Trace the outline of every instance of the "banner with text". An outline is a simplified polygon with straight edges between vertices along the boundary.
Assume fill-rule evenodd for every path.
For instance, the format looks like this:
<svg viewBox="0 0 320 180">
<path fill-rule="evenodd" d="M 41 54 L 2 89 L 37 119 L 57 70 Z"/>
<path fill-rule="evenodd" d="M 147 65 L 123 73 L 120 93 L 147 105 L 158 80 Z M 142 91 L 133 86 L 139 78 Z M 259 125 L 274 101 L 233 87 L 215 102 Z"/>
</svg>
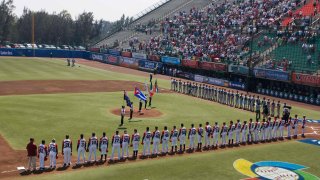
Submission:
<svg viewBox="0 0 320 180">
<path fill-rule="evenodd" d="M 148 55 L 148 60 L 155 61 L 160 61 L 161 60 L 160 56 L 156 55 Z"/>
<path fill-rule="evenodd" d="M 119 57 L 117 56 L 110 55 L 106 55 L 105 62 L 109 64 L 118 65 L 119 63 Z"/>
<path fill-rule="evenodd" d="M 192 60 L 182 60 L 182 65 L 186 67 L 194 68 L 198 68 L 198 61 Z"/>
<path fill-rule="evenodd" d="M 124 57 L 132 58 L 130 57 L 132 57 L 132 53 L 131 52 L 123 51 L 122 53 L 121 51 L 121 56 Z"/>
<path fill-rule="evenodd" d="M 144 60 L 139 60 L 139 69 L 142 70 L 150 72 L 154 72 L 156 69 L 159 73 L 163 65 L 161 62 L 157 62 Z"/>
<path fill-rule="evenodd" d="M 320 75 L 314 75 L 298 73 L 292 73 L 292 80 L 294 83 L 308 85 L 313 86 L 320 87 Z"/>
<path fill-rule="evenodd" d="M 230 82 L 229 83 L 229 87 L 237 89 L 244 90 L 246 87 L 244 83 L 232 81 Z"/>
<path fill-rule="evenodd" d="M 147 59 L 147 55 L 142 53 L 137 53 L 133 52 L 132 55 L 133 58 L 146 60 Z"/>
<path fill-rule="evenodd" d="M 139 60 L 138 59 L 123 57 L 119 57 L 119 64 L 120 66 L 134 69 L 138 69 L 139 65 L 139 62 L 138 64 Z"/>
<path fill-rule="evenodd" d="M 176 57 L 163 56 L 161 59 L 162 62 L 168 64 L 176 65 L 180 65 L 180 59 Z"/>
<path fill-rule="evenodd" d="M 276 70 L 265 69 L 259 68 L 254 68 L 253 73 L 254 71 L 254 76 L 258 78 L 261 78 L 273 80 L 285 81 L 289 81 L 289 73 L 287 72 Z"/>
<path fill-rule="evenodd" d="M 247 75 L 248 75 L 249 71 L 249 68 L 245 66 L 237 65 L 229 65 L 229 72 L 236 74 Z"/>
<path fill-rule="evenodd" d="M 104 54 L 92 53 L 91 55 L 91 59 L 95 61 L 100 61 L 101 62 L 105 61 L 105 56 L 104 58 L 105 55 Z"/>
<path fill-rule="evenodd" d="M 226 72 L 227 70 L 227 65 L 222 63 L 208 62 L 199 62 L 199 67 L 200 69 L 209 70 L 219 71 Z"/>
</svg>

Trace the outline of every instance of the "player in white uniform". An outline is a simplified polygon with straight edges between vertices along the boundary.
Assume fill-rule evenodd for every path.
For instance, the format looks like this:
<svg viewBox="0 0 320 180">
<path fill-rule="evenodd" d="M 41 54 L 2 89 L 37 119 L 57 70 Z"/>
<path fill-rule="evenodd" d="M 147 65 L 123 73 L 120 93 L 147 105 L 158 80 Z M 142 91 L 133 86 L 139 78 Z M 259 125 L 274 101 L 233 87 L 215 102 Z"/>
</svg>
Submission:
<svg viewBox="0 0 320 180">
<path fill-rule="evenodd" d="M 298 124 L 299 124 L 298 120 L 298 116 L 296 115 L 295 114 L 295 118 L 294 118 L 292 127 L 294 130 L 293 129 L 294 133 L 293 134 L 295 135 L 292 137 L 296 139 L 298 134 Z"/>
<path fill-rule="evenodd" d="M 266 133 L 265 133 L 267 124 L 264 118 L 261 124 L 260 130 L 261 134 L 261 142 L 265 142 L 266 138 L 265 134 L 266 135 Z"/>
<path fill-rule="evenodd" d="M 143 148 L 143 152 L 142 155 L 145 156 L 149 155 L 151 154 L 150 147 L 151 142 L 152 134 L 149 129 L 149 126 L 148 128 L 147 126 L 146 131 L 143 136 L 142 139 Z"/>
<path fill-rule="evenodd" d="M 173 130 L 171 131 L 170 138 L 172 144 L 171 149 L 171 153 L 174 154 L 172 153 L 177 153 L 177 144 L 179 132 L 176 127 L 177 126 L 173 126 Z"/>
<path fill-rule="evenodd" d="M 271 117 L 269 117 L 268 120 L 267 125 L 268 123 L 267 132 L 267 140 L 270 142 L 272 138 L 272 126 Z"/>
<path fill-rule="evenodd" d="M 204 137 L 205 141 L 205 147 L 208 151 L 210 148 L 211 144 L 210 140 L 212 132 L 212 128 L 210 124 L 208 123 L 210 122 L 206 122 L 205 131 L 205 139 Z"/>
<path fill-rule="evenodd" d="M 279 139 L 282 140 L 283 140 L 284 133 L 284 129 L 285 125 L 286 124 L 284 119 L 281 119 L 280 123 L 279 124 Z"/>
<path fill-rule="evenodd" d="M 170 134 L 167 128 L 167 126 L 165 126 L 163 131 L 162 132 L 161 138 L 162 148 L 162 154 L 167 154 L 168 152 L 168 143 L 170 136 Z"/>
<path fill-rule="evenodd" d="M 100 137 L 99 146 L 99 150 L 101 153 L 100 162 L 102 162 L 103 160 L 103 155 L 104 157 L 104 162 L 106 162 L 107 158 L 107 156 L 109 141 L 107 137 L 106 138 L 106 134 L 104 131 L 103 134 L 101 138 Z"/>
<path fill-rule="evenodd" d="M 184 124 L 181 124 L 181 128 L 180 129 L 178 138 L 180 142 L 180 153 L 184 152 L 185 150 L 185 143 L 187 130 L 186 129 L 184 126 Z M 183 150 L 182 148 L 183 146 Z"/>
<path fill-rule="evenodd" d="M 240 145 L 240 135 L 241 127 L 242 127 L 239 119 L 238 119 L 236 124 L 235 125 L 236 140 L 235 144 L 236 142 L 236 145 Z"/>
<path fill-rule="evenodd" d="M 86 148 L 87 146 L 85 138 L 84 140 L 84 136 L 85 135 L 81 134 L 77 144 L 77 153 L 78 151 L 77 159 L 77 163 L 75 164 L 79 165 L 80 163 L 80 159 L 82 155 L 82 157 L 83 163 L 86 163 L 85 158 L 85 154 Z"/>
<path fill-rule="evenodd" d="M 56 161 L 58 153 L 58 148 L 56 142 L 55 144 L 55 139 L 52 139 L 52 141 L 49 145 L 49 151 L 48 149 L 50 160 L 50 168 L 54 168 L 55 170 L 56 166 Z"/>
<path fill-rule="evenodd" d="M 226 137 L 228 129 L 228 127 L 227 127 L 225 122 L 223 122 L 223 127 L 222 125 L 220 135 L 221 139 L 222 142 L 221 143 L 221 148 L 224 148 L 226 145 Z"/>
<path fill-rule="evenodd" d="M 91 158 L 93 154 L 94 156 L 94 161 L 95 163 L 97 159 L 96 158 L 96 152 L 98 148 L 98 139 L 95 134 L 96 133 L 92 133 L 92 137 L 89 138 L 88 147 L 87 145 L 87 150 L 89 153 L 88 159 L 88 163 L 91 163 Z"/>
<path fill-rule="evenodd" d="M 133 156 L 131 156 L 135 159 L 137 158 L 139 145 L 140 140 L 140 136 L 138 132 L 137 133 L 137 129 L 134 129 L 134 134 L 132 135 L 131 142 L 131 146 L 133 146 Z"/>
<path fill-rule="evenodd" d="M 305 134 L 306 120 L 306 116 L 303 116 L 302 125 L 302 135 L 300 135 L 304 138 L 305 137 L 304 132 Z"/>
<path fill-rule="evenodd" d="M 287 139 L 291 139 L 291 134 L 292 124 L 292 120 L 290 116 L 286 124 L 287 130 Z"/>
<path fill-rule="evenodd" d="M 122 143 L 122 154 L 121 159 L 125 158 L 123 157 L 129 158 L 129 151 L 128 147 L 130 142 L 130 136 L 127 132 L 127 130 L 124 130 L 124 134 L 123 134 L 121 139 Z M 124 156 L 125 155 L 127 156 Z"/>
<path fill-rule="evenodd" d="M 232 141 L 234 141 L 233 137 L 233 133 L 235 130 L 235 124 L 234 126 L 233 121 L 230 121 L 230 123 L 227 134 L 228 136 L 228 146 L 231 147 L 235 144 L 233 144 L 234 142 Z"/>
<path fill-rule="evenodd" d="M 248 126 L 249 131 L 248 136 L 248 143 L 252 144 L 254 140 L 253 138 L 254 136 L 253 137 L 254 133 L 254 129 L 255 125 L 252 119 L 250 118 Z"/>
<path fill-rule="evenodd" d="M 194 150 L 194 144 L 196 133 L 196 127 L 195 129 L 194 124 L 191 124 L 191 128 L 189 129 L 188 138 L 190 140 L 189 143 L 189 150 L 193 152 Z"/>
<path fill-rule="evenodd" d="M 155 131 L 153 132 L 152 139 L 153 148 L 152 155 L 158 155 L 159 151 L 159 147 L 161 135 L 160 130 L 159 132 L 157 125 L 155 128 Z"/>
<path fill-rule="evenodd" d="M 244 123 L 241 130 L 242 136 L 242 144 L 246 144 L 247 138 L 247 134 L 248 128 L 247 121 L 244 121 Z"/>
<path fill-rule="evenodd" d="M 120 151 L 121 138 L 119 134 L 119 131 L 116 131 L 114 136 L 112 138 L 112 153 L 110 159 L 112 162 L 114 158 L 114 154 L 116 150 L 117 151 L 118 159 L 119 160 L 121 160 Z"/>
<path fill-rule="evenodd" d="M 40 167 L 39 170 L 41 171 L 45 169 L 45 167 L 44 163 L 47 157 L 48 153 L 47 146 L 45 144 L 45 140 L 42 140 L 42 141 L 38 148 L 38 155 L 40 163 Z"/>
<path fill-rule="evenodd" d="M 278 133 L 277 133 L 279 125 L 279 122 L 277 121 L 277 117 L 274 117 L 274 121 L 272 125 L 272 139 L 275 141 L 277 141 L 278 137 Z"/>
<path fill-rule="evenodd" d="M 213 128 L 213 137 L 212 135 L 213 139 L 213 148 L 217 149 L 218 148 L 219 138 L 219 126 L 217 122 L 215 122 L 215 124 Z"/>
<path fill-rule="evenodd" d="M 199 124 L 199 128 L 197 130 L 198 136 L 198 140 L 197 138 L 198 142 L 197 140 L 198 144 L 197 151 L 201 151 L 202 147 L 202 140 L 203 134 L 204 132 L 202 131 L 204 131 L 202 127 L 202 124 Z"/>
<path fill-rule="evenodd" d="M 69 167 L 71 163 L 72 147 L 72 142 L 69 138 L 69 135 L 66 135 L 66 139 L 64 141 L 63 139 L 62 146 L 62 153 L 64 157 L 64 165 L 62 166 L 66 167 L 68 165 Z"/>
<path fill-rule="evenodd" d="M 256 144 L 259 143 L 260 140 L 259 133 L 261 126 L 261 125 L 258 119 L 257 119 L 255 124 L 254 131 L 255 136 L 254 141 Z"/>
</svg>

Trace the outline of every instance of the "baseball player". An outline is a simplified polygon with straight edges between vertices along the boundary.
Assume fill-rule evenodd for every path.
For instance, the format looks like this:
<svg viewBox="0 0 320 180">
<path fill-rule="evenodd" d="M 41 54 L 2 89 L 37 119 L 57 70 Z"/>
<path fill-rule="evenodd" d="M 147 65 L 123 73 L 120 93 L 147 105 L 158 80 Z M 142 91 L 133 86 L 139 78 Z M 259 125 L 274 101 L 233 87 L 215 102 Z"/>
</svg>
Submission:
<svg viewBox="0 0 320 180">
<path fill-rule="evenodd" d="M 50 168 L 54 168 L 55 170 L 56 166 L 56 161 L 58 154 L 58 148 L 56 142 L 55 144 L 55 139 L 52 139 L 51 143 L 49 144 L 49 148 L 48 152 L 49 150 L 50 164 Z"/>
<path fill-rule="evenodd" d="M 254 142 L 257 143 L 260 141 L 259 134 L 261 126 L 261 125 L 258 119 L 256 119 L 255 128 L 254 126 L 254 131 L 255 135 Z"/>
<path fill-rule="evenodd" d="M 270 116 L 270 112 L 271 104 L 270 99 L 267 100 L 267 104 L 268 114 L 266 115 Z"/>
<path fill-rule="evenodd" d="M 221 148 L 224 148 L 226 145 L 226 137 L 228 129 L 228 128 L 225 122 L 223 122 L 223 126 L 221 128 L 220 136 L 222 141 L 221 144 Z"/>
<path fill-rule="evenodd" d="M 285 125 L 286 124 L 284 119 L 281 119 L 280 123 L 279 124 L 279 131 L 280 129 L 279 136 L 280 140 L 283 140 L 284 133 L 284 129 Z"/>
<path fill-rule="evenodd" d="M 277 117 L 274 117 L 274 121 L 272 126 L 273 136 L 272 134 L 273 137 L 271 138 L 275 141 L 277 141 L 278 137 L 278 132 L 277 134 L 279 123 L 277 120 Z"/>
<path fill-rule="evenodd" d="M 240 92 L 236 91 L 235 98 L 235 107 L 238 108 L 239 106 L 239 93 Z"/>
<path fill-rule="evenodd" d="M 112 162 L 114 158 L 114 154 L 117 149 L 118 159 L 119 160 L 121 159 L 120 155 L 121 137 L 119 134 L 119 131 L 117 131 L 116 130 L 115 135 L 113 135 L 111 143 L 112 147 L 112 151 L 110 159 Z"/>
<path fill-rule="evenodd" d="M 274 117 L 275 115 L 275 104 L 274 99 L 271 104 L 271 116 Z"/>
<path fill-rule="evenodd" d="M 87 148 L 87 152 L 89 152 L 88 161 L 90 164 L 91 162 L 91 156 L 94 155 L 94 162 L 96 162 L 96 152 L 98 148 L 98 139 L 95 134 L 96 133 L 92 133 L 92 137 L 89 138 L 89 140 Z"/>
<path fill-rule="evenodd" d="M 63 140 L 62 145 L 62 154 L 64 157 L 64 165 L 62 166 L 66 167 L 68 165 L 69 167 L 71 163 L 72 147 L 72 142 L 69 138 L 69 135 L 66 135 L 66 139 Z"/>
<path fill-rule="evenodd" d="M 247 94 L 245 94 L 243 100 L 243 109 L 246 110 L 247 110 L 247 101 L 248 97 L 247 99 Z"/>
<path fill-rule="evenodd" d="M 248 128 L 247 121 L 244 121 L 243 125 L 241 129 L 242 137 L 242 144 L 246 144 L 247 138 L 247 132 Z"/>
<path fill-rule="evenodd" d="M 305 132 L 306 120 L 306 116 L 303 116 L 302 125 L 302 135 L 300 135 L 304 138 L 305 137 L 304 132 Z"/>
<path fill-rule="evenodd" d="M 180 153 L 184 152 L 185 150 L 185 143 L 187 130 L 186 129 L 184 126 L 184 124 L 181 124 L 181 127 L 179 133 L 178 138 L 180 142 Z M 183 146 L 183 150 L 182 148 Z"/>
<path fill-rule="evenodd" d="M 234 142 L 233 137 L 233 133 L 235 130 L 235 124 L 234 126 L 233 121 L 230 121 L 230 124 L 227 132 L 228 138 L 228 146 L 231 147 L 233 146 L 233 140 Z"/>
<path fill-rule="evenodd" d="M 277 117 L 280 118 L 280 113 L 281 105 L 279 100 L 276 106 L 277 108 Z"/>
<path fill-rule="evenodd" d="M 272 127 L 273 123 L 271 121 L 271 117 L 269 117 L 268 120 L 267 135 L 267 140 L 270 142 L 272 139 Z"/>
<path fill-rule="evenodd" d="M 298 122 L 299 124 L 298 119 L 298 115 L 295 115 L 295 118 L 294 118 L 292 127 L 294 130 L 293 129 L 294 133 L 293 139 L 294 137 L 296 140 L 298 133 Z"/>
<path fill-rule="evenodd" d="M 291 139 L 291 135 L 292 121 L 291 117 L 290 116 L 286 124 L 287 130 L 287 139 Z"/>
<path fill-rule="evenodd" d="M 134 159 L 137 158 L 138 153 L 138 149 L 140 140 L 140 136 L 138 132 L 137 133 L 137 129 L 134 129 L 134 134 L 132 135 L 131 142 L 131 146 L 133 146 L 133 156 L 132 156 Z"/>
<path fill-rule="evenodd" d="M 196 129 L 194 126 L 194 124 L 191 124 L 191 128 L 189 129 L 188 138 L 190 140 L 189 143 L 190 143 L 189 145 L 189 149 L 190 151 L 194 151 L 194 142 L 197 130 Z"/>
<path fill-rule="evenodd" d="M 201 151 L 202 147 L 202 140 L 203 134 L 204 132 L 202 131 L 204 131 L 202 127 L 202 124 L 199 124 L 199 126 L 197 130 L 198 137 L 197 135 L 198 139 L 197 138 L 198 145 L 197 150 L 200 151 Z"/>
<path fill-rule="evenodd" d="M 107 136 L 106 138 L 106 134 L 104 131 L 103 134 L 101 138 L 100 139 L 99 146 L 99 150 L 101 153 L 100 162 L 102 162 L 103 158 L 104 155 L 104 160 L 106 163 L 107 157 L 108 148 L 109 142 Z"/>
<path fill-rule="evenodd" d="M 167 128 L 167 126 L 165 126 L 163 131 L 162 132 L 161 138 L 162 148 L 162 154 L 167 154 L 168 152 L 168 143 L 170 136 L 170 134 Z"/>
<path fill-rule="evenodd" d="M 230 106 L 233 107 L 235 103 L 234 104 L 234 99 L 235 95 L 233 90 L 232 89 L 231 96 L 231 101 Z"/>
<path fill-rule="evenodd" d="M 130 142 L 130 136 L 127 132 L 127 130 L 124 130 L 124 133 L 121 138 L 122 146 L 122 152 L 121 159 L 125 158 L 123 157 L 129 158 L 129 151 L 128 147 Z M 126 154 L 126 156 L 123 155 Z"/>
<path fill-rule="evenodd" d="M 248 126 L 249 131 L 248 136 L 248 143 L 250 143 L 250 144 L 254 142 L 253 137 L 254 132 L 255 124 L 252 119 L 253 118 L 250 118 Z"/>
<path fill-rule="evenodd" d="M 77 163 L 75 164 L 80 164 L 80 157 L 82 156 L 83 163 L 87 162 L 85 160 L 86 142 L 86 139 L 85 141 L 84 136 L 85 135 L 81 134 L 77 144 L 77 153 L 78 151 L 77 159 Z"/>
<path fill-rule="evenodd" d="M 243 109 L 243 100 L 244 98 L 242 92 L 240 95 L 239 102 L 239 106 L 240 104 L 239 108 L 242 109 Z"/>
<path fill-rule="evenodd" d="M 252 112 L 256 111 L 254 110 L 255 104 L 255 97 L 254 94 L 251 98 L 251 105 L 250 103 L 251 109 L 250 107 L 251 111 Z"/>
<path fill-rule="evenodd" d="M 265 120 L 264 118 L 261 124 L 260 130 L 261 134 L 261 142 L 265 142 L 266 137 L 266 133 L 265 133 L 267 125 L 267 124 Z"/>
<path fill-rule="evenodd" d="M 213 148 L 217 149 L 218 148 L 219 136 L 219 127 L 218 122 L 215 122 L 215 124 L 213 128 L 213 134 L 212 132 L 213 136 L 212 135 L 213 139 L 213 146 L 212 144 Z"/>
<path fill-rule="evenodd" d="M 204 137 L 205 141 L 205 148 L 209 150 L 211 145 L 210 140 L 212 131 L 212 127 L 210 126 L 209 122 L 206 122 L 205 131 L 205 137 L 204 135 L 205 139 Z"/>
<path fill-rule="evenodd" d="M 151 142 L 152 134 L 149 129 L 149 126 L 148 128 L 147 126 L 146 131 L 143 136 L 142 139 L 143 150 L 143 154 L 141 155 L 146 156 L 151 154 L 150 147 Z"/>
<path fill-rule="evenodd" d="M 240 135 L 241 127 L 242 127 L 239 119 L 238 119 L 236 124 L 235 125 L 236 140 L 235 144 L 236 142 L 236 145 L 238 145 L 240 144 Z"/>
<path fill-rule="evenodd" d="M 170 136 L 170 140 L 172 144 L 171 149 L 171 153 L 173 154 L 174 152 L 177 153 L 177 144 L 179 132 L 176 127 L 177 126 L 173 126 L 173 130 L 171 132 Z"/>
<path fill-rule="evenodd" d="M 42 140 L 41 144 L 38 147 L 38 157 L 40 162 L 40 166 L 39 170 L 41 171 L 45 169 L 44 163 L 47 158 L 48 152 L 47 146 L 45 144 L 45 140 Z"/>
<path fill-rule="evenodd" d="M 159 151 L 159 147 L 161 135 L 160 130 L 159 132 L 157 125 L 155 128 L 155 131 L 153 132 L 152 139 L 153 148 L 152 155 L 158 155 Z"/>
</svg>

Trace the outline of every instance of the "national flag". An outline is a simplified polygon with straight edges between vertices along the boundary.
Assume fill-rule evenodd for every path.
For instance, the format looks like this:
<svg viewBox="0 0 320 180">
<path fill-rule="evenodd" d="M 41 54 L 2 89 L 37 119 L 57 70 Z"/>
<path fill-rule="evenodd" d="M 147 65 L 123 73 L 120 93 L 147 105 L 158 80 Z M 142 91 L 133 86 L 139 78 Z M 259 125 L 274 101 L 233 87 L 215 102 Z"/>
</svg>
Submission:
<svg viewBox="0 0 320 180">
<path fill-rule="evenodd" d="M 124 91 L 124 99 L 126 102 L 127 106 L 131 107 L 129 106 L 131 106 L 131 101 L 129 97 L 128 96 L 126 91 Z"/>
<path fill-rule="evenodd" d="M 136 86 L 134 93 L 135 96 L 139 99 L 144 101 L 148 99 L 146 97 Z"/>
</svg>

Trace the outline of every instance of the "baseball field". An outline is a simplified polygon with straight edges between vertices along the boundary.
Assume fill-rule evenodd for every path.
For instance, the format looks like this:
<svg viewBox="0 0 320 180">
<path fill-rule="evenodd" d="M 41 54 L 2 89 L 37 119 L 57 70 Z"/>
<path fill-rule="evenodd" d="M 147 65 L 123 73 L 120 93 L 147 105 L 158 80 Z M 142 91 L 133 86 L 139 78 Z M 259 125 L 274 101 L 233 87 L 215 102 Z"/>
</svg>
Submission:
<svg viewBox="0 0 320 180">
<path fill-rule="evenodd" d="M 263 161 L 280 161 L 304 166 L 303 172 L 310 173 L 307 179 L 320 179 L 320 145 L 300 142 L 296 140 L 287 140 L 269 143 L 229 148 L 188 154 L 134 160 L 112 164 L 107 163 L 74 169 L 58 170 L 43 172 L 38 174 L 22 175 L 15 169 L 19 166 L 26 166 L 27 160 L 25 148 L 30 137 L 34 138 L 38 146 L 43 138 L 48 143 L 55 137 L 61 152 L 61 143 L 67 133 L 75 144 L 81 133 L 88 139 L 93 131 L 100 137 L 104 131 L 110 139 L 117 129 L 122 134 L 125 129 L 131 134 L 135 128 L 142 134 L 147 126 L 153 131 L 156 125 L 162 130 L 165 125 L 171 130 L 175 124 L 178 128 L 182 122 L 188 129 L 193 122 L 197 126 L 208 121 L 212 124 L 238 120 L 244 121 L 255 117 L 254 113 L 226 106 L 213 102 L 175 93 L 170 91 L 170 77 L 158 75 L 153 76 L 158 82 L 161 91 L 153 96 L 152 109 L 145 110 L 143 115 L 136 114 L 130 122 L 126 116 L 124 126 L 119 127 L 120 119 L 119 114 L 115 113 L 123 104 L 123 90 L 127 91 L 130 98 L 134 103 L 135 111 L 138 107 L 138 100 L 133 94 L 134 87 L 140 87 L 143 91 L 145 82 L 149 80 L 149 73 L 78 59 L 76 67 L 68 67 L 63 59 L 35 58 L 22 58 L 0 57 L 0 64 L 0 164 L 0 179 L 141 179 L 244 179 L 249 177 L 235 169 L 234 162 L 240 158 L 252 163 Z M 298 114 L 300 118 L 304 115 L 309 119 L 320 120 L 320 107 L 291 101 L 285 101 L 293 107 L 291 114 Z M 307 138 L 320 141 L 320 123 L 307 123 Z M 73 153 L 73 163 L 76 158 L 76 153 Z M 60 153 L 59 162 L 63 159 Z M 111 149 L 109 146 L 109 157 Z"/>
</svg>

